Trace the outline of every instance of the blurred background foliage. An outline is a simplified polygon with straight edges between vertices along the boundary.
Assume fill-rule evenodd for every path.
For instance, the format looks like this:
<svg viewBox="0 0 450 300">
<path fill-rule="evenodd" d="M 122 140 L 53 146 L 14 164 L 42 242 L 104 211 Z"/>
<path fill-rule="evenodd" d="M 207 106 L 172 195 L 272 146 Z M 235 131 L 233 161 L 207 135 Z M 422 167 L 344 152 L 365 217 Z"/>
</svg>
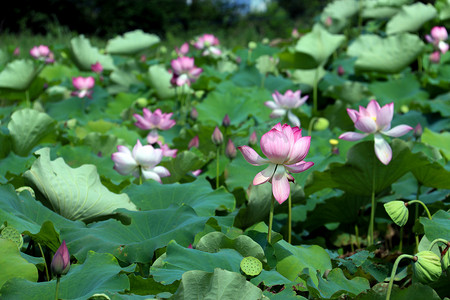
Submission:
<svg viewBox="0 0 450 300">
<path fill-rule="evenodd" d="M 265 37 L 270 39 L 289 37 L 293 28 L 298 28 L 300 32 L 305 28 L 309 28 L 315 18 L 329 1 L 323 0 L 294 1 L 288 0 L 258 0 L 265 5 L 266 11 L 249 11 L 249 3 L 256 0 L 119 0 L 112 1 L 105 0 L 17 0 L 8 3 L 10 8 L 1 10 L 0 15 L 0 32 L 2 44 L 14 45 L 19 36 L 28 36 L 30 45 L 36 44 L 36 39 L 46 38 L 63 42 L 78 34 L 84 34 L 91 38 L 97 38 L 102 41 L 135 29 L 141 29 L 149 33 L 155 33 L 170 45 L 177 45 L 199 34 L 210 32 L 218 36 L 222 43 L 230 47 L 237 45 L 244 45 L 251 40 L 260 40 Z"/>
</svg>

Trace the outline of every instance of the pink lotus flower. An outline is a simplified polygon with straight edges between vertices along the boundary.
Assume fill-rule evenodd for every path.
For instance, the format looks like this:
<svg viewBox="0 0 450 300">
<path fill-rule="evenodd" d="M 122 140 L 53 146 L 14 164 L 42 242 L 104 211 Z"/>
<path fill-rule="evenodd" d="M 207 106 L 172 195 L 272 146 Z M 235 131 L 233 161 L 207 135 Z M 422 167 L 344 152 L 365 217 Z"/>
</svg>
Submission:
<svg viewBox="0 0 450 300">
<path fill-rule="evenodd" d="M 442 54 L 446 53 L 449 49 L 449 45 L 447 43 L 443 42 L 448 39 L 448 35 L 447 31 L 445 27 L 436 26 L 434 27 L 433 27 L 431 31 L 431 35 L 426 35 L 425 38 L 427 41 L 431 43 L 440 50 Z"/>
<path fill-rule="evenodd" d="M 219 128 L 216 126 L 211 137 L 212 142 L 217 146 L 221 145 L 223 142 L 223 135 Z"/>
<path fill-rule="evenodd" d="M 301 130 L 299 127 L 292 127 L 287 124 L 282 125 L 279 123 L 261 137 L 261 149 L 264 155 L 266 155 L 267 159 L 262 158 L 255 150 L 248 146 L 242 146 L 238 147 L 248 163 L 257 166 L 269 164 L 267 168 L 260 172 L 254 177 L 253 184 L 258 185 L 268 182 L 272 182 L 272 192 L 275 199 L 281 204 L 288 198 L 290 191 L 289 181 L 294 181 L 293 176 L 288 172 L 297 173 L 305 171 L 315 164 L 312 162 L 304 162 L 303 160 L 309 152 L 311 136 L 302 137 Z"/>
<path fill-rule="evenodd" d="M 394 111 L 394 104 L 393 102 L 380 107 L 376 100 L 371 100 L 366 109 L 360 105 L 359 112 L 352 109 L 347 109 L 348 114 L 354 123 L 356 128 L 365 133 L 347 132 L 340 135 L 339 138 L 349 141 L 357 141 L 365 137 L 370 134 L 374 134 L 374 142 L 375 154 L 382 163 L 388 165 L 392 158 L 392 149 L 382 136 L 382 134 L 393 137 L 399 137 L 404 135 L 414 128 L 407 125 L 399 125 L 391 129 L 391 123 Z"/>
<path fill-rule="evenodd" d="M 156 109 L 153 113 L 149 110 L 147 108 L 143 108 L 143 116 L 136 114 L 133 115 L 137 121 L 135 124 L 138 127 L 145 130 L 152 130 L 147 137 L 149 144 L 153 144 L 157 142 L 159 136 L 157 130 L 168 130 L 176 124 L 176 121 L 170 119 L 173 113 L 162 113 L 160 109 Z"/>
<path fill-rule="evenodd" d="M 51 266 L 52 273 L 58 277 L 67 274 L 70 268 L 70 255 L 67 248 L 65 241 L 64 240 L 54 255 L 52 259 Z"/>
<path fill-rule="evenodd" d="M 231 139 L 229 139 L 225 150 L 225 155 L 230 159 L 232 159 L 236 157 L 237 153 L 236 148 L 234 144 Z"/>
<path fill-rule="evenodd" d="M 177 154 L 178 149 L 170 149 L 168 145 L 169 144 L 164 144 L 164 143 L 158 140 L 156 143 L 157 143 L 162 151 L 163 156 L 167 157 L 171 157 L 175 158 Z"/>
<path fill-rule="evenodd" d="M 289 90 L 283 95 L 276 91 L 272 95 L 274 101 L 266 101 L 265 104 L 268 107 L 273 110 L 270 116 L 271 118 L 275 118 L 284 116 L 287 114 L 289 121 L 295 126 L 300 127 L 300 121 L 298 117 L 291 112 L 291 110 L 297 108 L 306 102 L 308 95 L 301 98 L 301 93 L 300 89 L 295 92 Z"/>
<path fill-rule="evenodd" d="M 19 56 L 20 54 L 20 48 L 18 47 L 17 46 L 13 52 L 14 57 L 15 56 Z"/>
<path fill-rule="evenodd" d="M 91 70 L 96 73 L 98 74 L 102 73 L 103 69 L 103 67 L 99 62 L 95 62 L 97 63 L 91 65 Z"/>
<path fill-rule="evenodd" d="M 182 44 L 180 48 L 176 47 L 175 48 L 175 52 L 176 52 L 178 56 L 185 56 L 189 51 L 189 44 L 186 42 Z"/>
<path fill-rule="evenodd" d="M 199 138 L 200 137 L 196 136 L 192 138 L 188 145 L 188 149 L 190 149 L 194 147 L 198 148 L 199 146 Z"/>
<path fill-rule="evenodd" d="M 49 47 L 44 45 L 39 45 L 41 46 L 34 46 L 30 51 L 30 55 L 36 59 L 44 61 L 47 63 L 53 63 L 54 61 L 54 54 L 50 51 Z"/>
<path fill-rule="evenodd" d="M 202 36 L 198 37 L 194 44 L 193 44 L 195 48 L 202 50 L 205 49 L 202 53 L 203 56 L 214 55 L 218 56 L 221 55 L 221 51 L 217 46 L 219 45 L 219 41 L 214 35 L 210 34 L 203 34 Z"/>
<path fill-rule="evenodd" d="M 170 172 L 165 167 L 157 166 L 161 161 L 163 156 L 163 151 L 160 149 L 156 149 L 149 145 L 142 146 L 142 145 L 138 139 L 136 144 L 131 152 L 128 148 L 122 145 L 117 146 L 118 152 L 113 153 L 111 157 L 115 164 L 114 169 L 122 175 L 126 175 L 131 174 L 137 178 L 141 176 L 146 179 L 153 179 L 160 183 L 161 183 L 161 177 L 165 177 L 170 176 Z"/>
<path fill-rule="evenodd" d="M 173 70 L 173 75 L 170 83 L 174 86 L 181 86 L 185 84 L 189 85 L 197 80 L 203 70 L 201 68 L 197 68 L 194 64 L 194 58 L 186 57 L 180 57 L 171 61 L 171 65 Z"/>
<path fill-rule="evenodd" d="M 435 51 L 429 55 L 429 59 L 431 62 L 436 64 L 440 62 L 440 53 L 439 51 Z"/>
<path fill-rule="evenodd" d="M 80 98 L 82 98 L 86 96 L 90 98 L 92 94 L 92 90 L 91 90 L 94 86 L 95 85 L 95 81 L 93 77 L 91 76 L 87 77 L 83 77 L 79 76 L 80 77 L 76 77 L 72 78 L 72 80 L 73 86 L 78 90 L 73 92 L 72 91 L 72 95 L 77 96 Z"/>
</svg>

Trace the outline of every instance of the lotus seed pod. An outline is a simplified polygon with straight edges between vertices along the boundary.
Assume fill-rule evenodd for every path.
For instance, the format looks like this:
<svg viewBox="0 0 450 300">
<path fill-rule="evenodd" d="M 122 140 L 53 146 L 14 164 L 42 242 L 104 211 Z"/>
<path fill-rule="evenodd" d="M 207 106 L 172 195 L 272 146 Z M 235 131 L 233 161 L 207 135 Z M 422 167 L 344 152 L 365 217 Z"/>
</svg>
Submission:
<svg viewBox="0 0 450 300">
<path fill-rule="evenodd" d="M 402 201 L 390 201 L 392 202 L 385 203 L 384 206 L 386 211 L 393 221 L 399 226 L 404 226 L 408 220 L 409 212 L 404 202 Z"/>
<path fill-rule="evenodd" d="M 20 250 L 23 244 L 23 238 L 21 234 L 14 228 L 10 226 L 6 226 L 1 232 L 0 236 L 1 238 L 9 240 L 15 243 Z"/>
<path fill-rule="evenodd" d="M 146 98 L 141 97 L 137 99 L 136 102 L 137 105 L 142 108 L 147 106 L 148 102 Z"/>
<path fill-rule="evenodd" d="M 315 131 L 322 131 L 327 129 L 329 125 L 329 121 L 327 119 L 323 118 L 318 118 L 317 122 L 315 122 L 313 127 Z"/>
<path fill-rule="evenodd" d="M 431 251 L 421 251 L 415 255 L 416 261 L 413 266 L 413 271 L 417 279 L 421 282 L 425 284 L 429 283 L 436 280 L 441 276 L 442 272 L 441 262 L 439 257 L 435 253 Z"/>
<path fill-rule="evenodd" d="M 442 269 L 443 271 L 447 270 L 447 269 L 450 265 L 450 252 L 447 248 L 447 250 L 443 256 L 441 260 Z"/>
<path fill-rule="evenodd" d="M 262 270 L 262 265 L 261 261 L 254 257 L 250 256 L 243 258 L 243 259 L 240 264 L 240 267 L 243 273 L 249 276 L 256 276 L 260 274 Z"/>
<path fill-rule="evenodd" d="M 248 48 L 251 50 L 255 49 L 257 47 L 257 43 L 253 41 L 250 41 L 248 44 Z"/>
</svg>

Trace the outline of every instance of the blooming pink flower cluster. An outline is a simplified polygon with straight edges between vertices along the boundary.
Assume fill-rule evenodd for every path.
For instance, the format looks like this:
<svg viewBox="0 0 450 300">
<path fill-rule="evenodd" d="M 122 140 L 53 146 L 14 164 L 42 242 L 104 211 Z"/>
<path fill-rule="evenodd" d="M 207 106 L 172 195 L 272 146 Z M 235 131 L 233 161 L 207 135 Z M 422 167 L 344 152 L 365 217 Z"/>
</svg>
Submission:
<svg viewBox="0 0 450 300">
<path fill-rule="evenodd" d="M 360 106 L 358 111 L 351 109 L 347 109 L 348 114 L 354 123 L 356 128 L 365 133 L 351 132 L 346 132 L 340 135 L 339 138 L 349 141 L 357 141 L 371 134 L 374 134 L 374 142 L 375 154 L 382 163 L 386 165 L 392 160 L 392 150 L 389 144 L 383 139 L 382 134 L 393 137 L 399 137 L 404 135 L 414 128 L 407 125 L 399 125 L 391 129 L 391 123 L 394 111 L 394 103 L 392 102 L 381 107 L 376 100 L 371 100 L 366 108 Z"/>
<path fill-rule="evenodd" d="M 94 86 L 95 85 L 95 81 L 93 77 L 92 76 L 86 77 L 78 76 L 80 77 L 76 77 L 72 78 L 72 82 L 73 86 L 78 90 L 72 92 L 71 94 L 80 98 L 82 98 L 86 97 L 91 98 L 92 94 L 92 90 L 91 90 Z"/>
<path fill-rule="evenodd" d="M 294 181 L 293 176 L 288 172 L 297 173 L 305 171 L 313 166 L 314 162 L 307 162 L 303 161 L 308 153 L 310 146 L 310 136 L 302 137 L 302 130 L 298 127 L 292 127 L 287 124 L 282 125 L 279 123 L 268 132 L 263 135 L 260 142 L 262 152 L 268 159 L 263 158 L 254 150 L 250 147 L 245 145 L 238 147 L 248 163 L 257 166 L 268 164 L 269 166 L 254 177 L 253 184 L 258 185 L 268 182 L 272 182 L 272 192 L 275 199 L 281 204 L 288 198 L 290 191 L 289 181 Z"/>
<path fill-rule="evenodd" d="M 54 56 L 53 52 L 51 52 L 48 46 L 44 45 L 39 45 L 41 46 L 34 46 L 30 51 L 30 55 L 36 59 L 41 60 L 47 63 L 53 63 L 54 61 Z"/>
<path fill-rule="evenodd" d="M 221 55 L 221 50 L 217 47 L 219 44 L 219 40 L 214 35 L 210 34 L 203 34 L 202 36 L 198 37 L 194 43 L 193 42 L 194 47 L 198 49 L 203 50 L 202 55 L 205 56 L 213 55 L 217 56 Z"/>
<path fill-rule="evenodd" d="M 295 92 L 289 90 L 283 95 L 276 91 L 272 95 L 274 101 L 266 101 L 265 104 L 268 107 L 273 110 L 270 116 L 272 118 L 284 117 L 286 115 L 291 123 L 295 126 L 300 127 L 300 121 L 298 117 L 290 111 L 297 108 L 306 102 L 308 98 L 308 96 L 301 97 L 301 93 L 300 89 Z"/>
<path fill-rule="evenodd" d="M 185 84 L 190 85 L 198 79 L 203 70 L 199 68 L 194 65 L 194 58 L 186 57 L 180 57 L 171 61 L 171 66 L 173 71 L 173 75 L 171 79 L 171 84 L 174 86 L 182 86 Z"/>
<path fill-rule="evenodd" d="M 446 28 L 440 26 L 436 26 L 432 28 L 430 35 L 426 35 L 425 38 L 428 42 L 433 44 L 433 45 L 437 50 L 430 54 L 430 61 L 434 63 L 438 63 L 440 60 L 440 56 L 441 54 L 445 54 L 449 49 L 449 45 L 445 42 L 448 38 L 448 34 Z"/>
<path fill-rule="evenodd" d="M 147 137 L 148 142 L 151 144 L 157 143 L 159 135 L 158 134 L 158 130 L 167 130 L 171 128 L 176 124 L 175 120 L 170 119 L 174 113 L 162 113 L 161 109 L 157 109 L 152 113 L 148 108 L 143 108 L 143 116 L 136 114 L 133 115 L 137 120 L 135 124 L 138 127 L 145 130 L 152 130 Z"/>
</svg>

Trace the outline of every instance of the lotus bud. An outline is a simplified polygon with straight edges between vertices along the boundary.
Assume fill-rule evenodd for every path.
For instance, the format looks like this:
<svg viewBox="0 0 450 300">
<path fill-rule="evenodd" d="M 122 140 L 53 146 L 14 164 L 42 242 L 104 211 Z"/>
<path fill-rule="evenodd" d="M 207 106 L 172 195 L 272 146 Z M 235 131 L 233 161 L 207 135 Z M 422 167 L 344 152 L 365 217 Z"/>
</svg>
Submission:
<svg viewBox="0 0 450 300">
<path fill-rule="evenodd" d="M 235 146 L 231 139 L 229 139 L 227 145 L 225 152 L 225 155 L 230 159 L 232 159 L 236 157 L 237 153 L 236 147 Z"/>
<path fill-rule="evenodd" d="M 58 277 L 67 274 L 70 268 L 70 255 L 67 248 L 65 241 L 63 241 L 53 257 L 51 264 L 51 267 L 52 273 Z"/>
<path fill-rule="evenodd" d="M 256 131 L 252 131 L 254 132 L 250 135 L 249 139 L 249 143 L 252 147 L 253 146 L 257 144 L 257 136 Z"/>
<path fill-rule="evenodd" d="M 339 76 L 343 76 L 345 74 L 345 70 L 344 69 L 340 64 L 337 70 L 337 73 Z"/>
<path fill-rule="evenodd" d="M 194 147 L 198 148 L 199 146 L 199 138 L 198 136 L 194 136 L 196 137 L 192 138 L 188 145 L 188 149 L 190 149 Z"/>
<path fill-rule="evenodd" d="M 408 220 L 409 214 L 409 212 L 407 208 L 405 203 L 402 201 L 391 201 L 389 202 L 384 204 L 385 209 L 388 214 L 394 222 L 395 223 L 399 226 L 404 226 Z"/>
<path fill-rule="evenodd" d="M 415 127 L 413 133 L 416 138 L 418 138 L 422 135 L 423 131 L 423 129 L 420 123 L 418 123 Z"/>
<path fill-rule="evenodd" d="M 332 25 L 333 23 L 333 21 L 331 17 L 329 16 L 328 16 L 325 21 L 325 25 L 328 27 Z"/>
<path fill-rule="evenodd" d="M 430 62 L 434 63 L 436 64 L 440 62 L 440 52 L 438 51 L 434 51 L 436 52 L 431 53 L 429 57 Z"/>
<path fill-rule="evenodd" d="M 227 113 L 223 119 L 222 124 L 225 128 L 226 127 L 230 126 L 230 124 L 231 122 L 229 117 Z"/>
<path fill-rule="evenodd" d="M 434 252 L 430 251 L 422 251 L 418 253 L 414 256 L 415 262 L 413 266 L 413 271 L 417 279 L 421 282 L 425 284 L 435 281 L 440 277 L 442 273 L 442 269 L 440 259 Z"/>
<path fill-rule="evenodd" d="M 450 241 L 447 246 L 443 251 L 441 255 L 442 255 L 441 262 L 442 267 L 443 271 L 447 270 L 447 269 L 450 265 L 450 251 L 448 251 L 450 246 Z"/>
<path fill-rule="evenodd" d="M 18 47 L 16 47 L 13 53 L 14 56 L 19 56 L 20 54 L 20 48 Z"/>
<path fill-rule="evenodd" d="M 196 107 L 193 107 L 190 113 L 190 116 L 192 120 L 196 120 L 198 116 L 198 113 L 196 109 L 194 108 Z"/>
<path fill-rule="evenodd" d="M 297 29 L 298 28 L 294 28 L 291 33 L 292 38 L 297 39 L 301 36 L 300 35 Z"/>
<path fill-rule="evenodd" d="M 400 111 L 405 114 L 409 112 L 409 107 L 407 105 L 403 105 L 400 107 Z"/>
<path fill-rule="evenodd" d="M 223 135 L 219 128 L 218 129 L 217 125 L 212 135 L 212 142 L 217 146 L 221 145 L 223 142 Z"/>
<path fill-rule="evenodd" d="M 325 118 L 318 118 L 316 122 L 315 122 L 313 127 L 315 131 L 322 131 L 327 129 L 329 125 L 329 121 Z"/>
<path fill-rule="evenodd" d="M 257 47 L 257 43 L 253 41 L 250 41 L 248 44 L 248 48 L 251 50 L 255 49 Z"/>
<path fill-rule="evenodd" d="M 338 146 L 339 142 L 337 139 L 330 139 L 329 142 L 331 146 L 331 153 L 337 155 L 339 155 L 339 150 Z"/>
</svg>

